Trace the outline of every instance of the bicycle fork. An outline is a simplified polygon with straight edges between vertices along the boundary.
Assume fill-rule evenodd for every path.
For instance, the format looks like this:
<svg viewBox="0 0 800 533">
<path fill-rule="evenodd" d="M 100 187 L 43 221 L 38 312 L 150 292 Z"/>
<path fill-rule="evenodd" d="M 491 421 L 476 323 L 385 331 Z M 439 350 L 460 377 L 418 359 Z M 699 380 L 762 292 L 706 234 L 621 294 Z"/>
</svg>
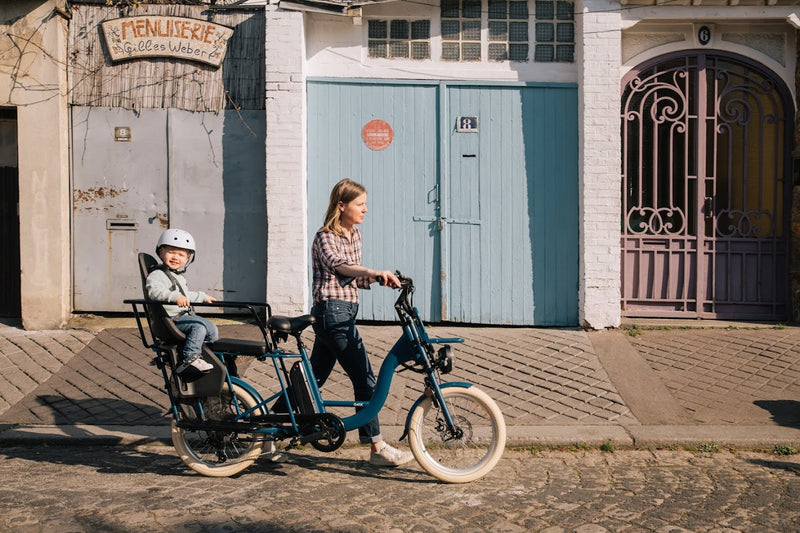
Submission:
<svg viewBox="0 0 800 533">
<path fill-rule="evenodd" d="M 430 377 L 426 377 L 425 381 L 426 387 L 424 392 L 426 396 L 430 397 L 434 408 L 438 410 L 439 414 L 437 415 L 435 429 L 440 435 L 445 442 L 454 439 L 458 440 L 463 438 L 463 429 L 457 425 L 455 419 L 441 393 L 441 389 Z"/>
<path fill-rule="evenodd" d="M 451 412 L 442 394 L 442 389 L 453 387 L 470 388 L 473 384 L 466 382 L 450 382 L 442 384 L 437 383 L 429 377 L 425 377 L 425 389 L 423 393 L 415 402 L 408 411 L 403 434 L 400 438 L 401 441 L 406 438 L 408 434 L 411 422 L 411 418 L 416 409 L 428 398 L 432 403 L 433 407 L 437 409 L 439 413 L 436 418 L 436 430 L 444 441 L 455 439 L 463 438 L 463 431 L 458 425 L 456 419 Z"/>
</svg>

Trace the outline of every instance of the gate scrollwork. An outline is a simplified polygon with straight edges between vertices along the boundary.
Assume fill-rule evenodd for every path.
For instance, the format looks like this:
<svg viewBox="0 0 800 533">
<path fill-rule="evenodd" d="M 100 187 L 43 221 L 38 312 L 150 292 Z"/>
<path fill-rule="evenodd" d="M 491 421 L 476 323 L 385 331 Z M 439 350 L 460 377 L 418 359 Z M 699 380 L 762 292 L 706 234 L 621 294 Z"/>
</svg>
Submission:
<svg viewBox="0 0 800 533">
<path fill-rule="evenodd" d="M 644 78 L 634 78 L 629 84 L 630 90 L 624 115 L 625 120 L 630 121 L 641 120 L 644 112 L 649 112 L 650 118 L 654 124 L 675 123 L 679 131 L 684 131 L 685 127 L 682 122 L 686 112 L 686 98 L 680 88 L 679 79 L 688 77 L 686 70 L 680 69 L 672 72 L 672 80 L 664 79 L 664 73 Z M 639 109 L 634 109 L 635 105 L 639 105 Z"/>
<path fill-rule="evenodd" d="M 629 210 L 626 216 L 626 224 L 628 232 L 632 234 L 647 235 L 681 235 L 685 231 L 686 221 L 682 210 L 676 207 L 665 207 L 659 208 L 635 206 Z"/>
<path fill-rule="evenodd" d="M 753 237 L 757 238 L 762 237 L 773 237 L 775 233 L 772 213 L 765 210 L 753 210 L 747 211 L 732 209 L 720 211 L 716 217 L 716 230 L 718 235 L 724 237 L 739 237 L 744 238 Z"/>
</svg>

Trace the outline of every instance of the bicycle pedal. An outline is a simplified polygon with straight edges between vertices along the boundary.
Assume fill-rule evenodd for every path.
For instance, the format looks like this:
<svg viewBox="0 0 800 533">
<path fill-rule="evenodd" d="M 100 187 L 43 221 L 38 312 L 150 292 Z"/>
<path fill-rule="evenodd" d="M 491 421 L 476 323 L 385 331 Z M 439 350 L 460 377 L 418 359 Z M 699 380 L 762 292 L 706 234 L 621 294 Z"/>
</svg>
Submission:
<svg viewBox="0 0 800 533">
<path fill-rule="evenodd" d="M 159 357 L 155 357 L 149 361 L 149 366 L 159 366 L 161 363 L 161 358 Z"/>
<path fill-rule="evenodd" d="M 284 451 L 286 451 L 292 449 L 299 449 L 300 447 L 300 439 L 296 437 L 294 437 L 283 447 Z"/>
</svg>

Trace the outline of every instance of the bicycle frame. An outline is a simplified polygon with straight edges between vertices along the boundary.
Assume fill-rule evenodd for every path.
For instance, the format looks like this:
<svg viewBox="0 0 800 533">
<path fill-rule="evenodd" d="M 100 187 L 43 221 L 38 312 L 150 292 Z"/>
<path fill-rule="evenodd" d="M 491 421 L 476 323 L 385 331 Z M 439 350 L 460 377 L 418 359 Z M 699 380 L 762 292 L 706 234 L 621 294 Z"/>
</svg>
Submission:
<svg viewBox="0 0 800 533">
<path fill-rule="evenodd" d="M 441 367 L 434 359 L 434 344 L 459 343 L 465 341 L 460 338 L 430 338 L 416 308 L 409 302 L 414 285 L 410 281 L 404 285 L 395 304 L 396 310 L 401 322 L 403 333 L 383 360 L 377 377 L 376 388 L 370 401 L 352 401 L 324 399 L 314 376 L 307 350 L 300 337 L 300 331 L 295 336 L 299 353 L 289 353 L 278 347 L 278 334 L 270 327 L 271 311 L 267 304 L 244 302 L 216 302 L 207 304 L 197 303 L 192 305 L 200 307 L 229 307 L 249 310 L 270 351 L 254 356 L 260 360 L 271 359 L 281 390 L 266 397 L 243 379 L 231 375 L 229 370 L 231 358 L 244 357 L 253 355 L 216 351 L 212 350 L 226 368 L 225 379 L 227 389 L 232 392 L 234 385 L 244 389 L 257 400 L 257 405 L 243 411 L 238 408 L 236 420 L 251 423 L 253 432 L 280 439 L 299 434 L 299 418 L 290 394 L 285 361 L 295 359 L 300 361 L 308 378 L 308 389 L 316 411 L 324 414 L 329 407 L 352 407 L 358 409 L 353 415 L 341 418 L 346 431 L 357 429 L 378 415 L 388 397 L 395 371 L 399 367 L 410 369 L 413 364 L 422 368 L 413 370 L 424 374 L 426 393 L 415 402 L 414 407 L 431 394 L 442 407 L 447 425 L 452 427 L 453 421 L 442 397 L 441 389 L 454 386 L 471 387 L 471 383 L 459 382 L 440 384 L 435 372 Z M 144 347 L 160 351 L 155 338 L 152 343 L 147 343 L 138 305 L 158 303 L 146 300 L 124 300 L 132 306 Z M 158 365 L 161 369 L 170 401 L 172 415 L 177 421 L 181 421 L 176 399 L 169 385 L 170 381 L 166 364 L 161 360 Z M 282 396 L 289 408 L 288 413 L 270 414 L 267 406 Z M 268 318 L 266 327 L 256 311 L 256 307 L 263 307 L 267 310 Z M 408 432 L 412 407 L 406 420 L 402 440 Z"/>
</svg>

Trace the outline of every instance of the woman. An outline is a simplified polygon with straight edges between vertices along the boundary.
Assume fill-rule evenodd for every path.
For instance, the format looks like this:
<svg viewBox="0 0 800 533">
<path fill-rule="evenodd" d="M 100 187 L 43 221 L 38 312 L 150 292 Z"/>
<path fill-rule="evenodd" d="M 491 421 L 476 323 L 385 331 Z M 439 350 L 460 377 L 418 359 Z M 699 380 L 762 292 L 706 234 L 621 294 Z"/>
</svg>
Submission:
<svg viewBox="0 0 800 533">
<path fill-rule="evenodd" d="M 359 301 L 358 288 L 367 289 L 381 276 L 382 283 L 391 287 L 400 287 L 400 281 L 390 270 L 378 271 L 360 265 L 362 241 L 358 225 L 362 223 L 367 210 L 367 191 L 362 185 L 344 178 L 332 189 L 323 227 L 317 231 L 312 245 L 313 301 L 312 313 L 317 319 L 313 327 L 316 335 L 310 361 L 320 387 L 324 384 L 338 360 L 353 384 L 356 401 L 367 401 L 372 398 L 376 380 L 361 338 L 355 324 Z M 397 466 L 410 461 L 413 457 L 410 452 L 398 450 L 388 445 L 381 435 L 378 418 L 376 417 L 359 429 L 360 443 L 371 445 L 370 464 L 382 466 Z"/>
</svg>

